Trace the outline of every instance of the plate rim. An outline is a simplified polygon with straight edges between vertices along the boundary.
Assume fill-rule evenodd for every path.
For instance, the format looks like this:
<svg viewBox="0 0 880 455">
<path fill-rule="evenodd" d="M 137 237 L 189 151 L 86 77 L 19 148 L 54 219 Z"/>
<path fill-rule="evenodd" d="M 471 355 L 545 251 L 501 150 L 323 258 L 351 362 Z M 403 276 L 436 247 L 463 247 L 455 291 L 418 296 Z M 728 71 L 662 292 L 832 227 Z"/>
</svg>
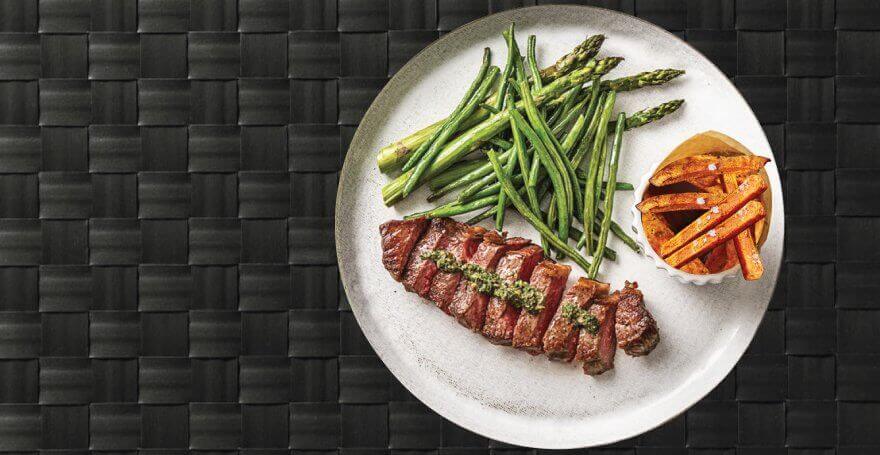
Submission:
<svg viewBox="0 0 880 455">
<path fill-rule="evenodd" d="M 770 297 L 762 306 L 760 317 L 747 336 L 742 337 L 741 346 L 732 345 L 735 355 L 728 356 L 732 360 L 729 365 L 705 376 L 703 384 L 711 384 L 705 391 L 687 396 L 668 407 L 674 410 L 666 416 L 656 419 L 651 425 L 631 431 L 624 430 L 604 438 L 572 444 L 537 443 L 532 439 L 500 439 L 469 426 L 451 413 L 441 400 L 425 399 L 416 383 L 397 372 L 398 365 L 391 365 L 386 360 L 387 352 L 383 355 L 371 338 L 372 330 L 365 330 L 360 320 L 359 311 L 354 304 L 350 306 L 357 322 L 377 356 L 401 384 L 421 402 L 444 418 L 470 431 L 490 439 L 539 449 L 572 449 L 593 447 L 610 444 L 646 433 L 683 414 L 706 396 L 726 378 L 742 358 L 755 336 L 767 311 L 769 304 L 779 285 L 779 276 L 785 260 L 784 253 L 785 235 L 784 196 L 782 190 L 779 195 L 780 200 L 778 221 L 780 225 L 780 256 Z M 349 294 L 348 272 L 339 243 L 343 223 L 339 219 L 342 203 L 340 190 L 347 181 L 352 161 L 350 151 L 355 145 L 364 142 L 365 120 L 378 109 L 377 104 L 389 96 L 389 87 L 407 71 L 422 54 L 434 51 L 482 22 L 523 11 L 582 10 L 598 11 L 632 20 L 669 37 L 701 56 L 708 65 L 708 69 L 715 72 L 742 101 L 756 123 L 760 126 L 760 121 L 751 106 L 733 82 L 702 52 L 686 41 L 665 29 L 639 17 L 619 11 L 595 6 L 555 4 L 531 6 L 511 9 L 483 16 L 458 27 L 434 41 L 411 57 L 384 85 L 363 115 L 350 142 L 340 171 L 334 208 L 334 242 L 340 278 L 344 290 Z M 773 150 L 762 127 L 761 133 L 771 155 Z M 781 187 L 781 169 L 773 163 L 776 169 L 775 176 Z"/>
</svg>

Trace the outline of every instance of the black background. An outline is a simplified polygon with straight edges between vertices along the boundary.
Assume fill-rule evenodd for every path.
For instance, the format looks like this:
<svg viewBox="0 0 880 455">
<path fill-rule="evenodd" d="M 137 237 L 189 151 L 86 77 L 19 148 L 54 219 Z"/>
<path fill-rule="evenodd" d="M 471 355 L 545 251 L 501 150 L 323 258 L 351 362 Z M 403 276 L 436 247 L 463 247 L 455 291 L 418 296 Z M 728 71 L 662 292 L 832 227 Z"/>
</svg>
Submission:
<svg viewBox="0 0 880 455">
<path fill-rule="evenodd" d="M 531 453 L 471 434 L 427 410 L 395 381 L 363 338 L 340 289 L 333 244 L 332 221 L 337 172 L 359 119 L 388 78 L 415 53 L 445 32 L 486 14 L 533 1 L 370 0 L 6 0 L 0 10 L 0 451 L 78 454 L 90 451 L 174 455 L 188 450 L 271 455 L 292 451 L 378 453 L 386 450 L 455 453 Z M 880 3 L 869 0 L 609 0 L 587 2 L 625 11 L 665 27 L 695 45 L 733 79 L 763 123 L 783 175 L 786 197 L 786 262 L 775 298 L 750 349 L 727 379 L 691 410 L 653 432 L 592 452 L 630 454 L 722 453 L 867 454 L 880 450 L 880 203 Z"/>
</svg>

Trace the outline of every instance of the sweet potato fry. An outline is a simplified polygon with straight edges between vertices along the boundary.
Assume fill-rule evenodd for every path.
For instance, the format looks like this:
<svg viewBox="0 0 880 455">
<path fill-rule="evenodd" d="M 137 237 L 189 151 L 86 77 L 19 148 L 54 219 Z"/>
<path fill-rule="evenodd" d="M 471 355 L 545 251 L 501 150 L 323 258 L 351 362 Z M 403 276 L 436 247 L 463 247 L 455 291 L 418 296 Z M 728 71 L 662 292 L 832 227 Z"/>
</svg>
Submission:
<svg viewBox="0 0 880 455">
<path fill-rule="evenodd" d="M 708 210 L 709 208 L 718 204 L 725 198 L 726 194 L 698 193 L 668 193 L 646 198 L 636 206 L 642 212 L 652 212 L 656 213 L 676 211 L 697 210 Z"/>
<path fill-rule="evenodd" d="M 706 255 L 705 264 L 710 273 L 718 273 L 728 269 L 734 266 L 738 263 L 738 258 L 732 241 L 728 241 L 722 245 L 712 250 Z"/>
<path fill-rule="evenodd" d="M 705 177 L 699 177 L 687 180 L 685 181 L 691 185 L 703 192 L 714 193 L 724 193 L 722 186 L 718 182 L 717 176 L 707 176 Z"/>
<path fill-rule="evenodd" d="M 766 216 L 765 208 L 760 202 L 752 200 L 714 228 L 685 245 L 665 259 L 668 263 L 676 268 L 704 254 L 736 236 L 739 233 L 747 229 L 756 222 Z"/>
<path fill-rule="evenodd" d="M 743 155 L 724 157 L 709 155 L 698 155 L 681 159 L 671 163 L 660 170 L 650 179 L 651 184 L 658 186 L 663 186 L 683 181 L 687 181 L 708 176 L 718 176 L 728 173 L 745 174 L 757 172 L 770 160 L 764 157 L 749 155 Z"/>
<path fill-rule="evenodd" d="M 763 264 L 750 229 L 746 229 L 738 234 L 733 240 L 733 246 L 740 263 L 743 276 L 745 280 L 758 280 L 763 274 L 764 269 Z M 726 191 L 733 192 L 737 186 L 737 177 L 732 174 L 725 174 L 722 179 L 722 183 Z"/>
<path fill-rule="evenodd" d="M 722 222 L 750 201 L 757 197 L 767 189 L 767 182 L 760 175 L 753 175 L 746 178 L 735 192 L 727 194 L 721 203 L 712 207 L 662 245 L 660 251 L 661 256 L 666 257 L 693 240 L 698 236 Z"/>
<path fill-rule="evenodd" d="M 645 231 L 646 237 L 652 249 L 659 252 L 659 247 L 667 240 L 673 237 L 674 233 L 666 221 L 660 216 L 650 212 L 642 214 L 642 224 Z M 708 274 L 709 270 L 707 268 L 699 258 L 697 258 L 683 265 L 680 269 L 686 272 L 694 274 Z"/>
</svg>

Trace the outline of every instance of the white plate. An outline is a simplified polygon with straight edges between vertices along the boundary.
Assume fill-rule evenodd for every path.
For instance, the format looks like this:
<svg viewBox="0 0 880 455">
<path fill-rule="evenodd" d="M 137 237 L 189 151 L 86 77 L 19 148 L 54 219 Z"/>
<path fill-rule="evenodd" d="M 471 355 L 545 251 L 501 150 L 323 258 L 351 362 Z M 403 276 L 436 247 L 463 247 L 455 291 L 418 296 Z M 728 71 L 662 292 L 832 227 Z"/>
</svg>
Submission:
<svg viewBox="0 0 880 455">
<path fill-rule="evenodd" d="M 389 178 L 378 171 L 375 160 L 378 148 L 444 116 L 452 109 L 474 75 L 484 46 L 492 46 L 495 64 L 502 65 L 506 54 L 501 32 L 513 20 L 523 49 L 527 35 L 536 34 L 542 68 L 577 44 L 588 34 L 603 33 L 608 37 L 600 55 L 620 55 L 627 58 L 611 75 L 615 77 L 654 68 L 670 67 L 687 69 L 686 76 L 664 87 L 641 90 L 619 96 L 621 109 L 629 112 L 675 98 L 686 98 L 684 109 L 669 118 L 626 134 L 620 167 L 620 180 L 634 182 L 676 145 L 696 133 L 714 128 L 735 138 L 757 153 L 771 157 L 769 144 L 752 111 L 725 75 L 694 49 L 671 34 L 637 18 L 604 9 L 566 6 L 547 6 L 515 10 L 489 16 L 455 30 L 421 52 L 394 76 L 370 107 L 354 137 L 340 177 L 336 211 L 336 242 L 340 272 L 352 310 L 375 351 L 406 388 L 438 413 L 461 426 L 491 438 L 513 444 L 544 448 L 571 448 L 605 444 L 632 437 L 657 426 L 687 409 L 710 391 L 729 373 L 752 339 L 774 290 L 782 255 L 784 211 L 778 170 L 773 162 L 768 164 L 775 214 L 763 253 L 767 273 L 758 283 L 734 279 L 715 286 L 697 287 L 681 284 L 612 237 L 610 245 L 620 253 L 617 262 L 604 261 L 600 277 L 619 289 L 626 280 L 637 280 L 661 329 L 661 343 L 649 357 L 631 358 L 618 351 L 615 369 L 597 378 L 584 376 L 578 365 L 554 363 L 507 347 L 495 346 L 468 330 L 394 281 L 382 267 L 378 224 L 427 207 L 424 188 L 393 208 L 384 207 L 379 192 Z M 621 226 L 630 226 L 632 194 L 618 193 L 613 213 Z M 515 234 L 537 239 L 537 234 L 518 215 L 509 214 L 506 228 Z M 582 272 L 575 267 L 570 283 Z"/>
</svg>

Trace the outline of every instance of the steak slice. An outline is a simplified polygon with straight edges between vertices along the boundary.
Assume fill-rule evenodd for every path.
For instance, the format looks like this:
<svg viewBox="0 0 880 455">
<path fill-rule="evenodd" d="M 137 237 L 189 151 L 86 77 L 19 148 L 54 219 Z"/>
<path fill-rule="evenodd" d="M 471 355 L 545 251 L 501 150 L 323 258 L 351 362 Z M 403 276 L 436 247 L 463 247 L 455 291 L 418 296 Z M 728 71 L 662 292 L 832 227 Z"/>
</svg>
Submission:
<svg viewBox="0 0 880 455">
<path fill-rule="evenodd" d="M 486 230 L 480 227 L 472 227 L 462 223 L 457 223 L 444 245 L 443 249 L 450 253 L 459 261 L 464 262 L 468 261 L 477 249 Z M 448 313 L 447 308 L 452 299 L 461 280 L 462 273 L 438 271 L 431 282 L 428 296 L 439 308 Z"/>
<path fill-rule="evenodd" d="M 544 308 L 535 314 L 525 311 L 521 312 L 514 330 L 512 342 L 513 347 L 524 350 L 533 355 L 540 354 L 543 350 L 543 336 L 551 320 L 555 314 L 569 275 L 571 267 L 556 263 L 551 260 L 547 259 L 538 264 L 531 277 L 530 284 L 540 290 L 544 296 Z"/>
<path fill-rule="evenodd" d="M 448 310 L 460 323 L 474 331 L 480 331 L 483 327 L 489 295 L 478 292 L 472 285 L 465 280 L 461 280 L 455 293 Z M 495 231 L 491 231 L 477 249 L 476 253 L 472 256 L 468 262 L 479 266 L 488 271 L 494 271 L 499 261 L 505 253 L 513 249 L 521 248 L 529 244 L 529 240 L 517 237 L 505 239 Z"/>
<path fill-rule="evenodd" d="M 430 224 L 427 218 L 417 218 L 409 220 L 392 220 L 380 225 L 380 233 L 382 240 L 382 262 L 386 269 L 397 282 L 402 280 L 412 249 Z"/>
<path fill-rule="evenodd" d="M 435 261 L 421 258 L 422 254 L 438 249 L 443 249 L 448 237 L 457 227 L 458 223 L 448 218 L 436 218 L 431 220 L 430 225 L 425 234 L 417 243 L 411 252 L 403 281 L 404 286 L 407 291 L 416 293 L 423 297 L 427 297 L 433 277 L 439 271 Z"/>
<path fill-rule="evenodd" d="M 659 342 L 659 332 L 656 322 L 644 304 L 642 293 L 637 288 L 637 283 L 626 282 L 624 289 L 617 292 L 620 296 L 615 322 L 615 327 L 618 346 L 627 354 L 633 356 L 641 356 L 649 354 Z"/>
<path fill-rule="evenodd" d="M 576 355 L 576 359 L 583 362 L 584 373 L 588 375 L 598 375 L 613 368 L 616 349 L 616 341 L 614 323 L 619 293 L 615 293 L 593 301 L 588 310 L 598 321 L 599 329 L 594 335 L 583 328 L 580 329 Z"/>
<path fill-rule="evenodd" d="M 512 340 L 515 326 L 520 314 L 520 309 L 504 300 L 492 296 L 488 303 L 485 320 L 482 331 L 483 335 L 493 343 L 503 345 L 510 345 Z M 522 249 L 509 252 L 500 260 L 496 268 L 496 273 L 509 284 L 517 280 L 528 281 L 535 267 L 543 258 L 542 248 L 536 245 L 531 245 Z"/>
<path fill-rule="evenodd" d="M 607 296 L 610 288 L 609 284 L 585 278 L 579 278 L 576 284 L 569 288 L 563 296 L 552 320 L 543 338 L 543 346 L 545 352 L 551 360 L 557 360 L 569 362 L 574 358 L 578 341 L 579 328 L 563 315 L 563 306 L 570 304 L 581 309 L 587 309 L 594 300 L 600 297 Z"/>
</svg>

